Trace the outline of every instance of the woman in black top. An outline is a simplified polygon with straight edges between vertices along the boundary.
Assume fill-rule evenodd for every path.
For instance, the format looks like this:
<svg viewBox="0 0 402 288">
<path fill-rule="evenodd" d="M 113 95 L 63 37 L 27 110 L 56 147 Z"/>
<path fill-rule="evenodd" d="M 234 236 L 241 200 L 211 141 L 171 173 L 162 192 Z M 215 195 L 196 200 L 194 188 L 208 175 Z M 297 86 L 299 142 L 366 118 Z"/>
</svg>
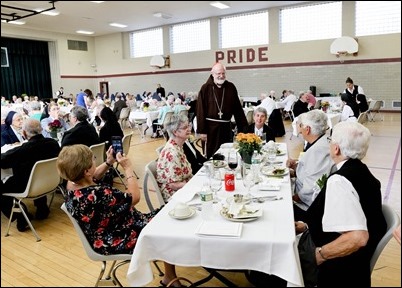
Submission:
<svg viewBox="0 0 402 288">
<path fill-rule="evenodd" d="M 119 136 L 123 137 L 124 135 L 120 125 L 117 120 L 116 116 L 113 112 L 109 107 L 104 107 L 101 111 L 99 116 L 105 123 L 102 127 L 99 132 L 99 137 L 101 142 L 103 142 L 107 141 L 106 146 L 105 144 L 106 150 L 107 150 L 111 144 L 111 140 L 112 136 Z"/>
</svg>

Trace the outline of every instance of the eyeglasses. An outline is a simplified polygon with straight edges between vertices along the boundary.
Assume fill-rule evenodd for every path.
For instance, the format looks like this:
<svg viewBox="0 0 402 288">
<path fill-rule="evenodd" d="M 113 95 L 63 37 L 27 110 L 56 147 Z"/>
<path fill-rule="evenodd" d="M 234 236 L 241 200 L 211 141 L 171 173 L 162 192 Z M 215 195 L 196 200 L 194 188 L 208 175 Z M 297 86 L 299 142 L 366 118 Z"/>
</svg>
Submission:
<svg viewBox="0 0 402 288">
<path fill-rule="evenodd" d="M 329 143 L 331 143 L 332 139 L 331 137 L 327 137 L 328 144 Z"/>
<path fill-rule="evenodd" d="M 184 130 L 191 129 L 192 128 L 192 124 L 190 122 L 188 125 L 178 128 L 178 130 Z"/>
</svg>

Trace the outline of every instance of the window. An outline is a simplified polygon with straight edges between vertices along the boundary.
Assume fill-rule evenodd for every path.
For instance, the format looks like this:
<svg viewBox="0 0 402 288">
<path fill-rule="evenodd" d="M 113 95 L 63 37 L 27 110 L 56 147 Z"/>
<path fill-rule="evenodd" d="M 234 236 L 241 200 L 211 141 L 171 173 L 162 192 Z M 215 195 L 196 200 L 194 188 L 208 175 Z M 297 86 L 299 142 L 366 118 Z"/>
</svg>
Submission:
<svg viewBox="0 0 402 288">
<path fill-rule="evenodd" d="M 225 48 L 238 47 L 256 45 L 261 45 L 268 44 L 268 11 L 261 11 L 252 13 L 234 15 L 220 18 L 219 25 L 219 48 Z"/>
<path fill-rule="evenodd" d="M 210 22 L 207 18 L 206 20 L 202 20 L 174 25 L 170 26 L 170 51 L 173 53 L 180 53 L 198 51 L 209 50 L 211 49 L 210 28 Z"/>
<path fill-rule="evenodd" d="M 401 1 L 372 1 L 368 2 L 364 1 L 356 1 L 356 36 L 376 35 L 381 34 L 397 33 L 401 33 Z"/>
<path fill-rule="evenodd" d="M 130 40 L 131 58 L 137 58 L 142 57 L 159 55 L 163 55 L 163 33 L 162 28 L 154 28 L 146 30 L 137 31 L 130 33 Z"/>
<path fill-rule="evenodd" d="M 329 3 L 324 3 L 286 8 L 280 9 L 280 35 L 282 43 L 314 40 L 336 38 L 342 36 L 342 2 L 333 2 Z"/>
</svg>

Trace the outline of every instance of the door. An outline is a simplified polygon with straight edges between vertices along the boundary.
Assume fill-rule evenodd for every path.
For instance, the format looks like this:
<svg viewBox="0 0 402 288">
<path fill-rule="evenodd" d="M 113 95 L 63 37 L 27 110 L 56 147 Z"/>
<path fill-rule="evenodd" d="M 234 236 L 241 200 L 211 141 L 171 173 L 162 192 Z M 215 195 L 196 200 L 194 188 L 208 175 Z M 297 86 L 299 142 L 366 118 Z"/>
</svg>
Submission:
<svg viewBox="0 0 402 288">
<path fill-rule="evenodd" d="M 100 92 L 103 96 L 105 93 L 108 98 L 109 96 L 109 91 L 108 82 L 100 82 Z"/>
</svg>

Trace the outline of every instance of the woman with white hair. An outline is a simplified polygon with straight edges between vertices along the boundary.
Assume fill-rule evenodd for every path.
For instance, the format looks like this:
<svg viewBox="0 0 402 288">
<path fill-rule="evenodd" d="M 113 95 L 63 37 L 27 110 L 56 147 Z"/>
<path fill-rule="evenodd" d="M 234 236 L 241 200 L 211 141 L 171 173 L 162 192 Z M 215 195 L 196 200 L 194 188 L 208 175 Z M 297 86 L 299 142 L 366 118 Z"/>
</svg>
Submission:
<svg viewBox="0 0 402 288">
<path fill-rule="evenodd" d="M 300 233 L 308 229 L 315 247 L 311 254 L 317 265 L 317 287 L 339 287 L 347 283 L 353 286 L 371 287 L 371 279 L 370 260 L 380 240 L 385 233 L 387 226 L 382 211 L 381 183 L 370 171 L 366 165 L 361 161 L 365 156 L 368 149 L 371 133 L 367 128 L 356 122 L 341 122 L 334 126 L 332 137 L 328 139 L 330 155 L 338 170 L 329 176 L 321 191 L 307 211 L 306 224 L 296 221 L 296 231 Z"/>
<path fill-rule="evenodd" d="M 173 115 L 170 122 L 167 125 L 166 129 L 169 135 L 169 139 L 160 153 L 157 164 L 157 181 L 163 196 L 164 201 L 168 202 L 173 194 L 187 183 L 193 175 L 191 166 L 187 159 L 186 155 L 183 149 L 184 142 L 190 137 L 192 127 L 186 116 L 177 115 Z"/>
</svg>

